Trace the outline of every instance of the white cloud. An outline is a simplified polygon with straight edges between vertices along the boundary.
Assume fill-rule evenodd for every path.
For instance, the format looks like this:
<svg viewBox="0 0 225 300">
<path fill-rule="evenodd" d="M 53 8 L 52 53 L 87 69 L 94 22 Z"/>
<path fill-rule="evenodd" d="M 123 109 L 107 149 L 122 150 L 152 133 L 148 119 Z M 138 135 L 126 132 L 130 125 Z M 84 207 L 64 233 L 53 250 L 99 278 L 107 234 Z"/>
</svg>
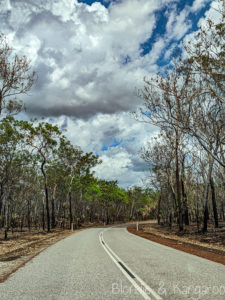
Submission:
<svg viewBox="0 0 225 300">
<path fill-rule="evenodd" d="M 63 133 L 71 140 L 73 144 L 78 145 L 85 151 L 94 153 L 99 155 L 103 162 L 103 163 L 95 168 L 96 176 L 107 179 L 118 180 L 121 186 L 131 185 L 135 183 L 134 178 L 144 178 L 147 168 L 144 162 L 140 158 L 138 153 L 141 147 L 147 143 L 153 135 L 157 134 L 158 129 L 147 123 L 138 122 L 133 118 L 131 114 L 123 113 L 111 115 L 100 114 L 88 120 L 77 119 L 75 120 L 71 118 L 63 116 L 52 121 L 67 129 L 67 131 Z"/>
<path fill-rule="evenodd" d="M 175 40 L 180 40 L 187 32 L 191 27 L 192 26 L 191 22 L 188 18 L 189 13 L 190 11 L 188 6 L 186 6 L 178 15 L 175 6 L 171 12 L 170 12 L 168 20 L 166 27 L 167 31 L 166 36 L 168 40 L 174 39 Z"/>
<path fill-rule="evenodd" d="M 207 3 L 211 1 L 212 0 L 195 0 L 192 5 L 191 10 L 192 12 L 196 12 L 203 8 Z"/>
</svg>

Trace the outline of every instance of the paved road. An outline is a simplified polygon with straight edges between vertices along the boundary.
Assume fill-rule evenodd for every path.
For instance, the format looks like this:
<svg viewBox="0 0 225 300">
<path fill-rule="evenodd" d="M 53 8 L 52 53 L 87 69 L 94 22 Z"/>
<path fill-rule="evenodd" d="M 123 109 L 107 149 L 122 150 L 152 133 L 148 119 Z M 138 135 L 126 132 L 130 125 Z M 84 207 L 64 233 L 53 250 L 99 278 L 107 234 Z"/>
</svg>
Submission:
<svg viewBox="0 0 225 300">
<path fill-rule="evenodd" d="M 96 300 L 105 299 L 169 299 L 173 300 L 180 299 L 196 299 L 216 300 L 225 299 L 225 266 L 143 239 L 127 232 L 126 228 L 122 226 L 111 228 L 94 228 L 78 232 L 48 248 L 19 270 L 0 285 L 0 300 L 31 299 L 92 299 Z"/>
</svg>

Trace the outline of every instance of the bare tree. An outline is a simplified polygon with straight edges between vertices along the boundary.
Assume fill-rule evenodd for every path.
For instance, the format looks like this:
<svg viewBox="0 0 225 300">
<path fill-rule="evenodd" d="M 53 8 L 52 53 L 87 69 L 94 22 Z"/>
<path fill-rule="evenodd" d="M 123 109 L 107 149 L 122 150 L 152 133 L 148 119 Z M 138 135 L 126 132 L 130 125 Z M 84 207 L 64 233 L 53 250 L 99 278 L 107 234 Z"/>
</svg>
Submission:
<svg viewBox="0 0 225 300">
<path fill-rule="evenodd" d="M 13 48 L 9 46 L 8 42 L 5 36 L 0 32 L 0 115 L 4 109 L 10 113 L 17 112 L 21 110 L 23 106 L 23 102 L 17 98 L 18 95 L 25 94 L 29 91 L 34 82 L 35 73 L 30 71 L 31 66 L 30 61 L 26 56 L 19 57 L 17 54 L 13 54 Z"/>
</svg>

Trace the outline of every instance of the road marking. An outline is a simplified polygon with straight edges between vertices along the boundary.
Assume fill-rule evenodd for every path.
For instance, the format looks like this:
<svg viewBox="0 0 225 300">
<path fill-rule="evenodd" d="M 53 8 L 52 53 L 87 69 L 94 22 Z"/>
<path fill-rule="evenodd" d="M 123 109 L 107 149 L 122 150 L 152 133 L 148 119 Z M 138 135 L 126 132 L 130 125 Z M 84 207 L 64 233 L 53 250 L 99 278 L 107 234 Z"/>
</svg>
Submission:
<svg viewBox="0 0 225 300">
<path fill-rule="evenodd" d="M 118 262 L 128 274 L 131 278 L 135 278 L 135 276 L 126 268 L 122 262 L 118 261 Z"/>
<path fill-rule="evenodd" d="M 143 297 L 143 298 L 147 300 L 151 300 L 149 293 L 154 296 L 154 298 L 158 300 L 162 300 L 162 298 L 151 288 L 137 275 L 124 263 L 106 243 L 103 238 L 103 230 L 99 235 L 100 244 L 101 244 L 104 249 L 113 261 L 126 277 L 138 291 Z M 135 280 L 134 280 L 135 278 L 138 282 L 139 280 L 140 285 L 139 286 Z"/>
</svg>

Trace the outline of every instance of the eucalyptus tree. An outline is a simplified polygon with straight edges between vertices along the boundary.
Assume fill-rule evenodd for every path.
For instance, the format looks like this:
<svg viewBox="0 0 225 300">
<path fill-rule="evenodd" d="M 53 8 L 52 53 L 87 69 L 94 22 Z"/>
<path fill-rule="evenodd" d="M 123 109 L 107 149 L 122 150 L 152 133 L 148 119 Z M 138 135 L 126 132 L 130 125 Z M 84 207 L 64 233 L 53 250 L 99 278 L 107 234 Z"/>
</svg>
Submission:
<svg viewBox="0 0 225 300">
<path fill-rule="evenodd" d="M 186 72 L 198 75 L 198 80 L 202 81 L 202 88 L 200 93 L 206 95 L 210 95 L 211 101 L 225 103 L 225 56 L 224 58 L 225 50 L 225 0 L 217 0 L 217 8 L 213 7 L 217 20 L 208 18 L 202 24 L 199 31 L 194 35 L 194 40 L 184 43 L 185 50 L 188 57 L 185 61 L 184 70 Z"/>
<path fill-rule="evenodd" d="M 79 199 L 78 204 L 79 202 L 79 207 L 77 211 L 79 215 L 79 219 L 81 220 L 83 219 L 82 215 L 85 215 L 85 202 L 86 202 L 83 196 L 87 187 L 89 184 L 93 174 L 94 174 L 93 168 L 98 164 L 102 162 L 99 158 L 98 155 L 94 155 L 91 151 L 86 153 L 82 153 L 82 154 L 79 161 L 77 166 L 78 170 L 78 173 L 76 186 L 76 190 L 78 190 L 79 195 Z"/>
<path fill-rule="evenodd" d="M 90 174 L 90 176 L 88 176 L 88 181 L 85 182 L 88 184 L 85 184 L 83 195 L 84 199 L 87 201 L 88 221 L 92 222 L 97 221 L 99 222 L 100 221 L 101 211 L 101 205 L 100 200 L 102 196 L 102 193 L 100 187 L 98 183 L 98 179 L 93 176 L 93 174 Z"/>
<path fill-rule="evenodd" d="M 128 190 L 127 195 L 127 205 L 130 209 L 129 210 L 129 219 L 132 220 L 139 220 L 149 216 L 149 209 L 148 209 L 152 201 L 151 194 L 151 190 L 149 189 L 141 189 L 143 188 L 137 186 L 133 186 Z"/>
<path fill-rule="evenodd" d="M 58 151 L 58 156 L 60 160 L 61 164 L 65 169 L 65 175 L 67 178 L 66 182 L 67 192 L 67 197 L 69 205 L 69 214 L 70 226 L 71 228 L 73 222 L 72 203 L 72 188 L 75 176 L 80 172 L 80 165 L 83 151 L 80 148 L 76 147 L 69 142 L 65 137 L 61 137 L 60 141 L 60 145 Z"/>
<path fill-rule="evenodd" d="M 128 198 L 126 190 L 118 186 L 117 185 L 114 189 L 113 194 L 113 201 L 111 211 L 112 216 L 113 220 L 124 220 L 124 219 L 126 216 L 126 209 L 128 205 Z"/>
<path fill-rule="evenodd" d="M 175 156 L 175 141 L 172 130 L 165 132 L 161 132 L 158 136 L 154 138 L 148 143 L 146 147 L 142 148 L 141 152 L 141 156 L 149 165 L 152 171 L 153 178 L 151 182 L 158 181 L 158 186 L 155 187 L 160 191 L 158 203 L 158 210 L 157 217 L 159 225 L 162 215 L 167 222 L 171 227 L 173 219 L 173 215 L 178 217 L 178 205 L 176 195 Z M 181 154 L 182 152 L 180 148 L 178 160 L 181 161 Z M 182 216 L 184 211 L 183 207 L 184 204 L 182 200 Z M 182 177 L 179 184 L 181 185 L 183 179 Z"/>
<path fill-rule="evenodd" d="M 112 204 L 114 197 L 114 191 L 117 185 L 117 181 L 113 181 L 99 180 L 99 185 L 101 193 L 101 198 L 100 198 L 102 210 L 102 220 L 104 223 L 109 224 L 111 218 L 110 217 L 110 207 Z"/>
<path fill-rule="evenodd" d="M 62 209 L 59 207 L 63 207 L 63 203 L 65 203 L 65 199 L 67 195 L 66 188 L 67 190 L 67 182 L 68 174 L 67 170 L 65 166 L 60 160 L 57 156 L 54 160 L 49 163 L 46 170 L 48 181 L 49 194 L 51 205 L 51 228 L 55 228 L 58 222 L 59 218 L 59 211 Z"/>
<path fill-rule="evenodd" d="M 16 189 L 14 189 L 14 193 L 13 198 L 15 199 L 14 204 L 15 210 L 18 216 L 18 218 L 22 224 L 22 219 L 26 221 L 27 226 L 30 232 L 33 223 L 37 227 L 39 223 L 38 216 L 39 211 L 40 193 L 40 175 L 38 171 L 36 160 L 35 156 L 30 155 L 29 163 L 24 164 L 19 167 L 18 166 L 14 168 L 13 172 L 17 179 L 16 185 Z"/>
<path fill-rule="evenodd" d="M 4 118 L 0 124 L 0 157 L 1 161 L 0 168 L 0 215 L 2 211 L 3 199 L 4 198 L 6 202 L 7 195 L 11 187 L 10 182 L 13 177 L 14 168 L 22 164 L 22 160 L 26 158 L 26 153 L 22 150 L 24 150 L 23 143 L 23 135 L 19 131 L 19 121 L 17 121 L 12 117 Z"/>
<path fill-rule="evenodd" d="M 211 101 L 211 95 L 201 93 L 203 86 L 202 82 L 194 75 L 185 71 L 180 66 L 175 64 L 173 69 L 163 75 L 159 75 L 149 80 L 145 80 L 145 85 L 144 89 L 140 91 L 140 95 L 144 100 L 145 108 L 141 110 L 142 116 L 147 117 L 151 123 L 160 127 L 161 131 L 174 141 L 174 153 L 176 181 L 176 194 L 179 218 L 179 227 L 182 231 L 182 203 L 181 199 L 185 197 L 182 182 L 182 160 L 180 161 L 180 156 L 183 148 L 182 141 L 184 137 L 188 137 L 190 146 L 196 140 L 202 148 L 207 153 L 208 161 L 208 175 L 205 184 L 205 207 L 203 231 L 207 231 L 209 189 L 211 185 L 211 191 L 214 195 L 214 188 L 212 175 L 214 160 L 224 168 L 223 161 L 224 157 L 225 129 L 225 104 L 219 101 Z M 215 225 L 218 227 L 216 201 L 214 196 L 212 198 L 214 211 Z M 146 109 L 149 113 L 145 113 Z"/>
<path fill-rule="evenodd" d="M 216 21 L 209 18 L 202 24 L 198 32 L 194 35 L 194 39 L 184 43 L 185 59 L 181 59 L 178 68 L 186 79 L 187 87 L 191 92 L 186 99 L 186 114 L 183 114 L 184 119 L 189 118 L 188 122 L 178 122 L 180 128 L 195 138 L 201 146 L 212 158 L 212 160 L 220 164 L 222 168 L 225 168 L 225 79 L 225 0 L 217 0 L 218 7 L 214 9 L 217 16 Z"/>
<path fill-rule="evenodd" d="M 184 77 L 181 71 L 177 68 L 173 70 L 168 70 L 162 75 L 159 74 L 148 79 L 144 79 L 145 87 L 139 91 L 139 95 L 143 100 L 144 108 L 141 108 L 139 117 L 150 123 L 159 127 L 161 131 L 173 140 L 174 146 L 174 157 L 175 165 L 174 163 L 176 184 L 176 200 L 178 208 L 178 218 L 179 230 L 183 231 L 182 203 L 181 186 L 180 184 L 181 180 L 181 166 L 179 156 L 182 147 L 182 143 L 185 133 L 180 127 L 179 124 L 188 122 L 188 118 L 184 118 L 187 116 L 186 108 L 187 110 L 186 100 L 190 95 L 190 91 L 187 87 L 187 78 Z M 177 64 L 176 60 L 173 64 Z"/>
<path fill-rule="evenodd" d="M 25 56 L 19 56 L 13 53 L 13 48 L 9 45 L 6 36 L 0 32 L 0 116 L 4 108 L 10 113 L 20 111 L 23 106 L 23 103 L 17 97 L 22 94 L 26 94 L 30 89 L 34 82 L 35 74 L 34 72 L 31 72 L 31 63 L 29 59 Z"/>
<path fill-rule="evenodd" d="M 42 122 L 34 124 L 24 121 L 22 124 L 22 128 L 26 143 L 31 147 L 33 153 L 37 154 L 38 160 L 40 165 L 40 169 L 43 177 L 44 182 L 45 200 L 46 209 L 47 225 L 47 231 L 50 232 L 50 218 L 49 199 L 48 180 L 46 171 L 46 167 L 54 158 L 61 134 L 59 128 L 50 124 L 46 122 Z"/>
</svg>

